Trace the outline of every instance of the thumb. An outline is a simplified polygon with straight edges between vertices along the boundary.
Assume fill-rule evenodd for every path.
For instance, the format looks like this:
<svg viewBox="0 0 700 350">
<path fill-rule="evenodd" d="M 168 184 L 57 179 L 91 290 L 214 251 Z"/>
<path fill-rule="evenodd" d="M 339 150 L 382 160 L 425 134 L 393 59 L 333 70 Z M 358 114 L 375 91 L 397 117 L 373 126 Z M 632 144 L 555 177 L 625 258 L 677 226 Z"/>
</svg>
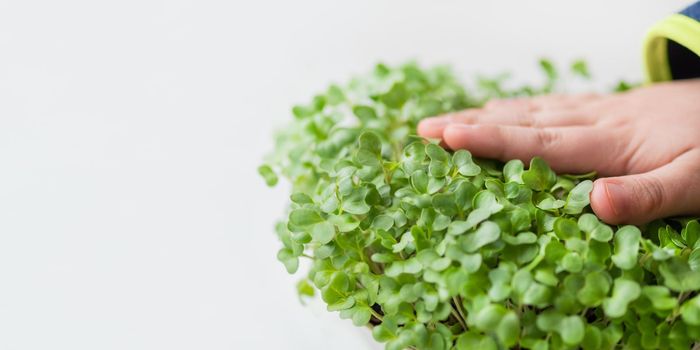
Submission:
<svg viewBox="0 0 700 350">
<path fill-rule="evenodd" d="M 602 178 L 595 181 L 593 190 L 591 194 L 591 206 L 595 213 L 604 221 L 610 224 L 641 224 L 660 218 L 679 215 L 700 214 L 700 165 L 699 157 L 687 152 L 668 164 L 646 173 L 618 177 Z"/>
</svg>

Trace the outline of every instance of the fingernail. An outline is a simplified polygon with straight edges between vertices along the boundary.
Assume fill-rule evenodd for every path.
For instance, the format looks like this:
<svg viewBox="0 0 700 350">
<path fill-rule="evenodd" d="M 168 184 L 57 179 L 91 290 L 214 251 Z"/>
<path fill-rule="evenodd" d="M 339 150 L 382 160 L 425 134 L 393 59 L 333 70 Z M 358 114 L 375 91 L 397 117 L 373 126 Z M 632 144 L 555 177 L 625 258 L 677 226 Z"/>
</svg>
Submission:
<svg viewBox="0 0 700 350">
<path fill-rule="evenodd" d="M 624 198 L 626 195 L 626 191 L 623 184 L 611 181 L 607 181 L 605 184 L 605 188 L 609 203 L 610 207 L 617 217 L 620 213 L 620 209 L 617 205 L 624 202 Z"/>
</svg>

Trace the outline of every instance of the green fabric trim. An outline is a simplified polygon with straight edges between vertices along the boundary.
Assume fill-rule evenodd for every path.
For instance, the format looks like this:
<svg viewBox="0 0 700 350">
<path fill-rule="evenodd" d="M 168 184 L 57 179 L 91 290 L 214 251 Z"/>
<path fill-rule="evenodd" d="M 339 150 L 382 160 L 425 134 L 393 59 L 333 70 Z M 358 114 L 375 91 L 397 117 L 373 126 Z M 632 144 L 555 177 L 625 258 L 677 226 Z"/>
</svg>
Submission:
<svg viewBox="0 0 700 350">
<path fill-rule="evenodd" d="M 670 39 L 687 48 L 700 56 L 700 22 L 684 15 L 674 14 L 657 23 L 649 30 L 644 41 L 644 54 L 643 58 L 646 72 L 646 79 L 648 83 L 672 80 L 671 70 L 668 62 L 667 51 L 667 40 Z"/>
</svg>

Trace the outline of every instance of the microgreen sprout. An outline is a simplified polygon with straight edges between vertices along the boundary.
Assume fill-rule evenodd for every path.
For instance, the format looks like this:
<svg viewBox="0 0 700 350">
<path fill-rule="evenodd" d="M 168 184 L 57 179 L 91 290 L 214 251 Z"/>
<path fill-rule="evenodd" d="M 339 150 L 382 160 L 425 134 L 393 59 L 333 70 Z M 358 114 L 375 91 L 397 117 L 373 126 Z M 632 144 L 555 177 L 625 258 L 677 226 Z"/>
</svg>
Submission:
<svg viewBox="0 0 700 350">
<path fill-rule="evenodd" d="M 294 121 L 276 136 L 276 151 L 259 170 L 267 184 L 276 185 L 279 176 L 292 184 L 288 217 L 276 226 L 282 246 L 277 256 L 290 274 L 298 271 L 300 259 L 309 259 L 309 269 L 297 286 L 300 296 L 308 298 L 319 292 L 328 309 L 359 326 L 370 326 L 375 340 L 386 344 L 386 349 L 617 349 L 690 349 L 700 337 L 700 224 L 694 219 L 663 219 L 644 226 L 607 226 L 593 214 L 588 203 L 594 174 L 579 176 L 554 173 L 543 159 L 535 158 L 527 165 L 519 160 L 501 162 L 473 157 L 467 150 L 447 152 L 434 141 L 415 136 L 416 124 L 423 118 L 475 106 L 493 97 L 527 96 L 555 90 L 559 75 L 551 61 L 541 60 L 546 80 L 544 87 L 505 88 L 500 79 L 480 79 L 475 91 L 467 92 L 446 67 L 424 69 L 412 63 L 397 67 L 378 65 L 374 71 L 343 86 L 334 85 L 305 105 L 293 107 Z M 577 76 L 590 77 L 585 62 L 577 61 L 570 67 Z"/>
</svg>

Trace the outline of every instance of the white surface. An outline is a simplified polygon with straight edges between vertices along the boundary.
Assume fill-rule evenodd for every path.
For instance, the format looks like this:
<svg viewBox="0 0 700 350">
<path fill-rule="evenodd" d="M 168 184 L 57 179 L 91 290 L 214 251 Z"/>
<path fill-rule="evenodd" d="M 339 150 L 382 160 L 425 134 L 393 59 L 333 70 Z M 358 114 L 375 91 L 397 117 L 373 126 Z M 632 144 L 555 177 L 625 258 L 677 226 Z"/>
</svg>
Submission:
<svg viewBox="0 0 700 350">
<path fill-rule="evenodd" d="M 426 63 L 453 63 L 460 73 L 513 71 L 526 80 L 535 74 L 535 58 L 542 54 L 562 60 L 586 56 L 603 86 L 620 77 L 641 78 L 640 41 L 647 26 L 691 1 L 462 1 L 357 0 L 338 2 L 324 0 L 266 1 L 0 1 L 0 349 L 376 349 L 366 332 L 317 307 L 300 306 L 293 290 L 297 277 L 288 276 L 274 258 L 278 245 L 272 230 L 273 221 L 281 215 L 286 199 L 284 186 L 269 191 L 254 172 L 261 158 L 271 147 L 271 129 L 289 119 L 290 104 L 303 101 L 332 80 L 342 81 L 352 73 L 367 71 L 377 60 L 396 62 L 414 58 Z"/>
</svg>

